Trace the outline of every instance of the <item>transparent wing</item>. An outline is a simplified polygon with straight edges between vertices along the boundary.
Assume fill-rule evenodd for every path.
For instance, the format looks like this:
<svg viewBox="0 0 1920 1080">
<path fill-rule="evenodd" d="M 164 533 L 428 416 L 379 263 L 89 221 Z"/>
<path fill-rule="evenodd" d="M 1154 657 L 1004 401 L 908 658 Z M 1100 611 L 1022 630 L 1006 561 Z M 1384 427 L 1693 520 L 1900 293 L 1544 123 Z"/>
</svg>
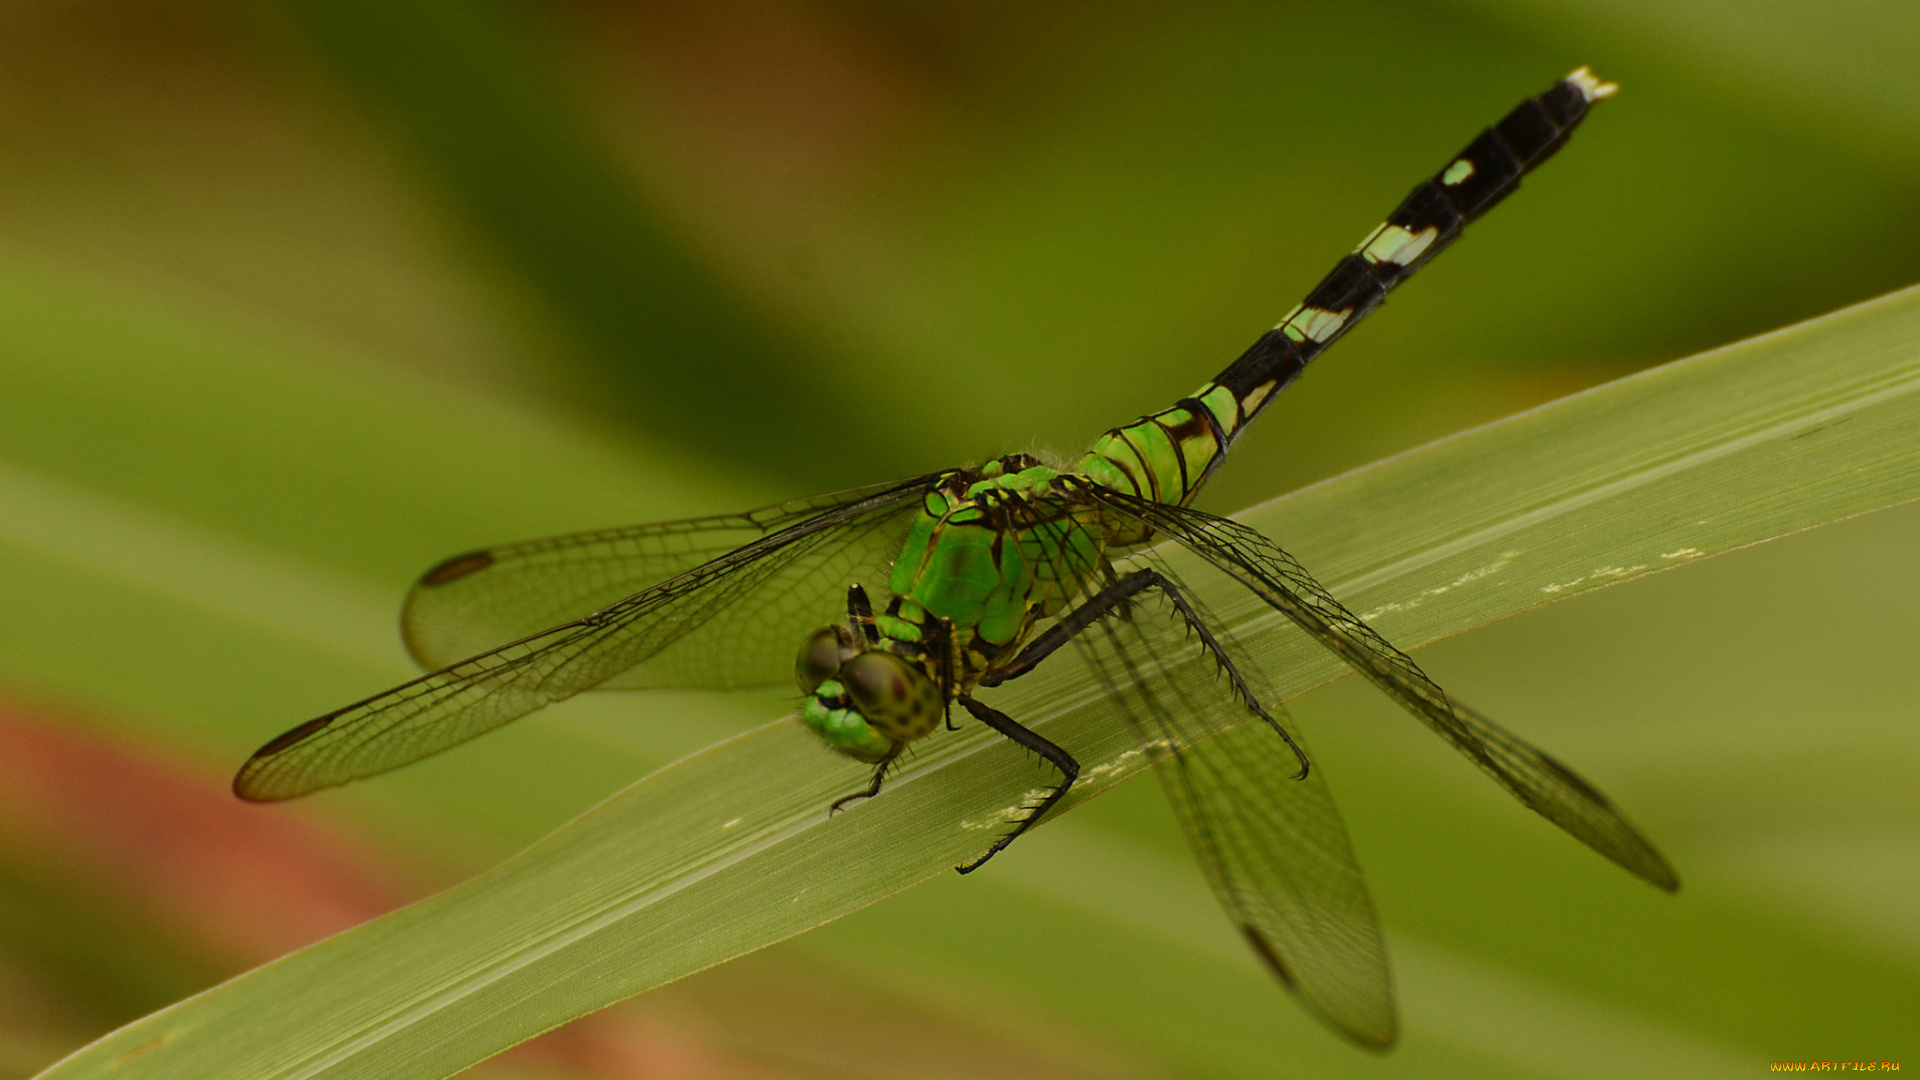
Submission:
<svg viewBox="0 0 1920 1080">
<path fill-rule="evenodd" d="M 1106 619 L 1075 640 L 1144 744 L 1177 751 L 1159 759 L 1157 770 L 1196 856 L 1220 903 L 1259 957 L 1319 1020 L 1365 1047 L 1384 1048 L 1396 1039 L 1396 1018 L 1387 961 L 1375 913 L 1351 844 L 1317 761 L 1302 775 L 1294 750 L 1281 736 L 1281 722 L 1297 746 L 1306 745 L 1284 712 L 1258 704 L 1276 699 L 1228 640 L 1219 640 L 1243 681 L 1238 686 L 1160 592 L 1148 591 L 1132 604 L 1128 619 Z"/>
<path fill-rule="evenodd" d="M 233 784 L 236 794 L 253 801 L 281 800 L 388 771 L 461 743 L 560 699 L 593 688 L 655 686 L 733 687 L 771 684 L 791 677 L 794 656 L 806 632 L 841 615 L 845 589 L 853 580 L 884 580 L 888 562 L 902 543 L 907 520 L 936 476 L 886 486 L 796 522 L 593 613 L 470 658 L 294 728 L 265 745 L 242 767 Z"/>
<path fill-rule="evenodd" d="M 472 551 L 445 560 L 423 574 L 406 596 L 401 616 L 402 634 L 410 654 L 423 669 L 434 671 L 502 645 L 587 616 L 722 555 L 799 523 L 898 489 L 897 482 L 787 502 L 739 514 L 653 523 L 533 540 Z"/>
<path fill-rule="evenodd" d="M 1387 692 L 1528 806 L 1601 854 L 1654 885 L 1669 890 L 1678 889 L 1678 878 L 1665 859 L 1596 788 L 1559 762 L 1479 714 L 1454 703 L 1417 665 L 1342 605 L 1293 558 L 1259 532 L 1237 522 L 1187 508 L 1158 504 L 1103 488 L 1093 488 L 1092 496 L 1112 509 L 1170 537 L 1255 592 L 1378 687 Z"/>
</svg>

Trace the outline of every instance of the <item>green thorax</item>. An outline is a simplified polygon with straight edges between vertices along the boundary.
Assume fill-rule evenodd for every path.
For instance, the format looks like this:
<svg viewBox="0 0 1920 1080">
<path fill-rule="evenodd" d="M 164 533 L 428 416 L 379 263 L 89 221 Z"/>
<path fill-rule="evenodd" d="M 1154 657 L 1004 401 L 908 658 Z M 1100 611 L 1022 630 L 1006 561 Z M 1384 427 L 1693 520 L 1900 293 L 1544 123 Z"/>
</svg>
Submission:
<svg viewBox="0 0 1920 1080">
<path fill-rule="evenodd" d="M 908 651 L 934 637 L 946 622 L 953 627 L 952 645 L 962 681 L 970 680 L 1007 649 L 1022 643 L 1036 620 L 1057 613 L 1103 566 L 1106 543 L 1098 507 L 1078 495 L 1084 479 L 1042 466 L 1021 454 L 992 461 L 978 470 L 961 470 L 948 474 L 926 497 L 911 525 L 888 585 L 893 601 L 876 622 L 881 636 Z"/>
<path fill-rule="evenodd" d="M 1128 547 L 1148 539 L 1146 527 L 1106 512 L 1085 494 L 1090 483 L 1161 503 L 1185 505 L 1224 456 L 1226 445 L 1274 387 L 1269 383 L 1244 396 L 1214 382 L 1172 407 L 1105 434 L 1081 460 L 1079 473 L 1061 473 L 1020 454 L 1003 457 L 977 469 L 950 472 L 928 493 L 908 532 L 889 584 L 892 601 L 876 628 L 897 652 L 918 654 L 931 665 L 943 659 L 926 648 L 939 628 L 950 623 L 955 633 L 949 647 L 962 682 L 983 671 L 1000 653 L 1023 642 L 1037 620 L 1055 614 L 1102 569 L 1109 547 Z"/>
</svg>

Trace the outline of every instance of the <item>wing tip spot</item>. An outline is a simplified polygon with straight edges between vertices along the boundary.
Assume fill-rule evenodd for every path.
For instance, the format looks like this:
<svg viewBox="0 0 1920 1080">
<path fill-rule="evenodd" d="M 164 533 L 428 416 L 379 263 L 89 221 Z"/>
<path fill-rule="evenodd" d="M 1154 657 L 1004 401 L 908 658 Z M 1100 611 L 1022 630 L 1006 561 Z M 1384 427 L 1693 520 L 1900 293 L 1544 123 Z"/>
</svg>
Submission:
<svg viewBox="0 0 1920 1080">
<path fill-rule="evenodd" d="M 253 756 L 255 760 L 271 757 L 280 753 L 330 725 L 333 719 L 331 715 L 307 721 L 277 736 L 259 749 Z"/>
<path fill-rule="evenodd" d="M 275 737 L 254 753 L 235 776 L 232 785 L 232 792 L 243 801 L 259 803 L 281 801 L 303 793 L 298 791 L 274 790 L 269 782 L 261 780 L 259 772 L 269 760 L 330 726 L 335 717 L 330 715 L 309 720 Z"/>
<path fill-rule="evenodd" d="M 1247 923 L 1242 922 L 1239 927 L 1243 935 L 1257 954 L 1265 961 L 1279 979 L 1289 990 L 1297 993 L 1299 988 L 1297 981 L 1285 962 L 1257 928 Z"/>
<path fill-rule="evenodd" d="M 1247 922 L 1239 922 L 1239 929 L 1252 948 L 1268 965 L 1285 987 L 1307 1004 L 1309 1011 L 1334 1031 L 1361 1048 L 1376 1052 L 1385 1052 L 1396 1044 L 1398 1035 L 1397 1024 L 1393 1016 L 1390 1001 L 1387 1016 L 1380 1018 L 1381 1027 L 1361 1028 L 1336 1018 L 1325 1010 L 1322 1004 L 1306 996 L 1296 978 L 1272 945 L 1257 928 Z"/>
<path fill-rule="evenodd" d="M 451 557 L 434 566 L 421 576 L 418 584 L 424 587 L 436 587 L 448 584 L 490 567 L 495 560 L 491 552 L 482 550 Z"/>
</svg>

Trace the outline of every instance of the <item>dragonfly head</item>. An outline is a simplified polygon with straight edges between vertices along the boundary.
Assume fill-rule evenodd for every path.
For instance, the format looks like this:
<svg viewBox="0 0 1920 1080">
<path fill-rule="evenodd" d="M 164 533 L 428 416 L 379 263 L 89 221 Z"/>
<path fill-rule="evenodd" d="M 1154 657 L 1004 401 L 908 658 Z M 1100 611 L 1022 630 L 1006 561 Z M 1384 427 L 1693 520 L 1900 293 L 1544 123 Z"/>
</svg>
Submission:
<svg viewBox="0 0 1920 1080">
<path fill-rule="evenodd" d="M 893 652 L 861 646 L 850 629 L 835 625 L 812 634 L 800 650 L 795 671 L 802 692 L 808 695 L 802 709 L 802 720 L 832 748 L 862 762 L 874 763 L 893 757 L 900 745 L 932 732 L 944 715 L 945 700 L 938 686 L 919 666 Z"/>
</svg>

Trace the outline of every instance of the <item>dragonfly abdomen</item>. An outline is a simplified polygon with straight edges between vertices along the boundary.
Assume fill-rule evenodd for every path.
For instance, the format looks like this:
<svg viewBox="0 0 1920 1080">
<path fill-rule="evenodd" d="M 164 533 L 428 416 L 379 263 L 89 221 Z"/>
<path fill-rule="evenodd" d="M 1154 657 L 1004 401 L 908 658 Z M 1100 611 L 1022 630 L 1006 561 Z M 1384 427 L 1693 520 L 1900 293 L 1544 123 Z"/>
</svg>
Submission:
<svg viewBox="0 0 1920 1080">
<path fill-rule="evenodd" d="M 1081 463 L 1080 469 L 1101 485 L 1160 503 L 1185 505 L 1224 458 L 1228 447 L 1250 420 L 1319 354 L 1381 304 L 1387 293 L 1459 237 L 1464 227 L 1519 187 L 1520 178 L 1556 153 L 1593 104 L 1616 90 L 1582 67 L 1538 97 L 1527 100 L 1469 144 L 1443 170 L 1417 185 L 1395 212 L 1325 276 L 1308 297 L 1212 381 L 1170 408 L 1104 434 Z"/>
</svg>

